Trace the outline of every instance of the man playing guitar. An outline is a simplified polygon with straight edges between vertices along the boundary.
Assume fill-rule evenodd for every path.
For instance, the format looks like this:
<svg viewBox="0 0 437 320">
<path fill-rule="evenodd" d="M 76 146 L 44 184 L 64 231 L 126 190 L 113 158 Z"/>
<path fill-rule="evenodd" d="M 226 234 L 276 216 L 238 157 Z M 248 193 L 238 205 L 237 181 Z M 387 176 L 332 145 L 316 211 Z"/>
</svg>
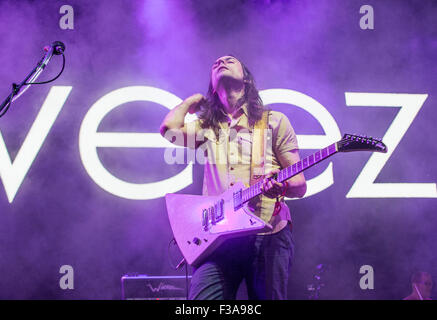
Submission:
<svg viewBox="0 0 437 320">
<path fill-rule="evenodd" d="M 219 299 L 235 299 L 238 288 L 242 280 L 246 281 L 249 299 L 287 299 L 287 286 L 294 246 L 292 238 L 290 211 L 283 198 L 302 198 L 306 191 L 306 182 L 302 172 L 281 183 L 274 179 L 276 173 L 300 160 L 296 135 L 288 119 L 283 113 L 265 109 L 255 86 L 253 76 L 244 64 L 230 54 L 219 58 L 212 65 L 210 82 L 207 98 L 200 94 L 195 94 L 189 97 L 167 114 L 160 127 L 161 134 L 171 142 L 188 147 L 203 147 L 207 154 L 204 167 L 203 195 L 219 195 L 239 181 L 247 185 L 258 179 L 262 179 L 262 194 L 253 199 L 249 204 L 253 213 L 272 227 L 270 231 L 230 239 L 221 244 L 217 251 L 193 270 L 189 298 L 202 300 Z M 260 143 L 253 137 L 258 128 L 263 128 L 271 134 L 263 134 L 261 139 L 270 136 L 272 141 Z M 198 113 L 198 120 L 185 125 L 184 120 L 187 113 Z M 183 141 L 171 138 L 183 135 Z M 253 162 L 254 157 L 258 157 L 261 161 Z"/>
</svg>

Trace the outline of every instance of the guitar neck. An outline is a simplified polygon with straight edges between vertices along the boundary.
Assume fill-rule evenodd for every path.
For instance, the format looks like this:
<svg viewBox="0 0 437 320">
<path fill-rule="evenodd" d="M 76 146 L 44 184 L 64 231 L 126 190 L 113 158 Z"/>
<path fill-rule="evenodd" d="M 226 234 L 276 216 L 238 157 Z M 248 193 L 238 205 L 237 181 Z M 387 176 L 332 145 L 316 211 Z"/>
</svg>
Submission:
<svg viewBox="0 0 437 320">
<path fill-rule="evenodd" d="M 277 173 L 276 181 L 281 182 L 285 181 L 309 168 L 329 157 L 338 152 L 337 143 L 333 143 L 327 147 L 322 149 L 292 165 L 283 169 Z M 261 189 L 263 182 L 261 181 L 247 188 L 242 190 L 242 204 L 261 194 L 262 193 Z"/>
</svg>

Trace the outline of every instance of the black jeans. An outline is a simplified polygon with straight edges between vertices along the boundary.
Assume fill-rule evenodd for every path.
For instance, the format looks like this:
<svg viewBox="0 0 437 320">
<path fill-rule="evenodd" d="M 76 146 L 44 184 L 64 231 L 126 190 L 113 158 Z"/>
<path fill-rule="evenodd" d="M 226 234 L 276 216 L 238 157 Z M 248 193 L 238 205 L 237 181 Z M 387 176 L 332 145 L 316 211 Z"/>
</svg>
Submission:
<svg viewBox="0 0 437 320">
<path fill-rule="evenodd" d="M 231 239 L 225 242 L 213 253 L 211 257 L 194 271 L 191 281 L 189 296 L 189 300 L 235 300 L 237 291 L 242 280 L 246 280 L 249 300 L 262 300 L 271 299 L 280 300 L 287 299 L 288 278 L 294 249 L 294 244 L 290 224 L 277 233 L 268 235 L 253 235 Z"/>
</svg>

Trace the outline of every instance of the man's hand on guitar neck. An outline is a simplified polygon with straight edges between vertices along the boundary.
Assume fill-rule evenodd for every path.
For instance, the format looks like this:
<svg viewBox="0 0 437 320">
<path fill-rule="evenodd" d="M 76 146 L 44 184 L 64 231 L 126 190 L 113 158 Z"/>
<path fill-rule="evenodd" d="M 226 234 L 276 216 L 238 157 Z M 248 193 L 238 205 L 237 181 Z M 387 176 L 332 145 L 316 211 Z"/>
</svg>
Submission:
<svg viewBox="0 0 437 320">
<path fill-rule="evenodd" d="M 276 198 L 280 196 L 284 196 L 288 198 L 302 198 L 305 194 L 307 188 L 305 178 L 302 172 L 295 176 L 281 183 L 272 178 L 274 175 L 280 171 L 280 169 L 274 169 L 264 177 L 262 189 L 263 194 L 270 198 Z M 297 150 L 293 150 L 283 155 L 281 159 L 283 163 L 283 167 L 291 165 L 299 160 Z"/>
<path fill-rule="evenodd" d="M 276 198 L 285 195 L 286 192 L 288 188 L 288 184 L 285 180 L 283 184 L 277 181 L 272 177 L 281 170 L 277 169 L 274 169 L 269 173 L 265 176 L 261 190 L 262 190 L 264 195 L 270 198 Z"/>
</svg>

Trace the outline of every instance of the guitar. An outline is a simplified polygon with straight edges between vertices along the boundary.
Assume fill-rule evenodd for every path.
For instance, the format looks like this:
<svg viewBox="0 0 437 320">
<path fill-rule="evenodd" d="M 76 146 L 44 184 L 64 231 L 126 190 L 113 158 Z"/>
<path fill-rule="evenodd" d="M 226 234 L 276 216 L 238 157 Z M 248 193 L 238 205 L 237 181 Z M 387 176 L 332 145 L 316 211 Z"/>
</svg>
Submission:
<svg viewBox="0 0 437 320">
<path fill-rule="evenodd" d="M 214 196 L 187 195 L 181 194 L 169 194 L 165 196 L 168 215 L 174 237 L 187 263 L 196 267 L 222 243 L 229 238 L 263 232 L 270 231 L 272 226 L 253 214 L 246 204 L 251 199 L 261 194 L 262 181 L 246 188 L 242 182 L 235 183 L 230 189 L 220 195 Z M 272 177 L 278 182 L 282 182 L 313 166 L 338 152 L 367 151 L 387 153 L 387 147 L 382 141 L 369 137 L 345 134 L 341 140 L 326 147 L 282 170 Z"/>
</svg>

